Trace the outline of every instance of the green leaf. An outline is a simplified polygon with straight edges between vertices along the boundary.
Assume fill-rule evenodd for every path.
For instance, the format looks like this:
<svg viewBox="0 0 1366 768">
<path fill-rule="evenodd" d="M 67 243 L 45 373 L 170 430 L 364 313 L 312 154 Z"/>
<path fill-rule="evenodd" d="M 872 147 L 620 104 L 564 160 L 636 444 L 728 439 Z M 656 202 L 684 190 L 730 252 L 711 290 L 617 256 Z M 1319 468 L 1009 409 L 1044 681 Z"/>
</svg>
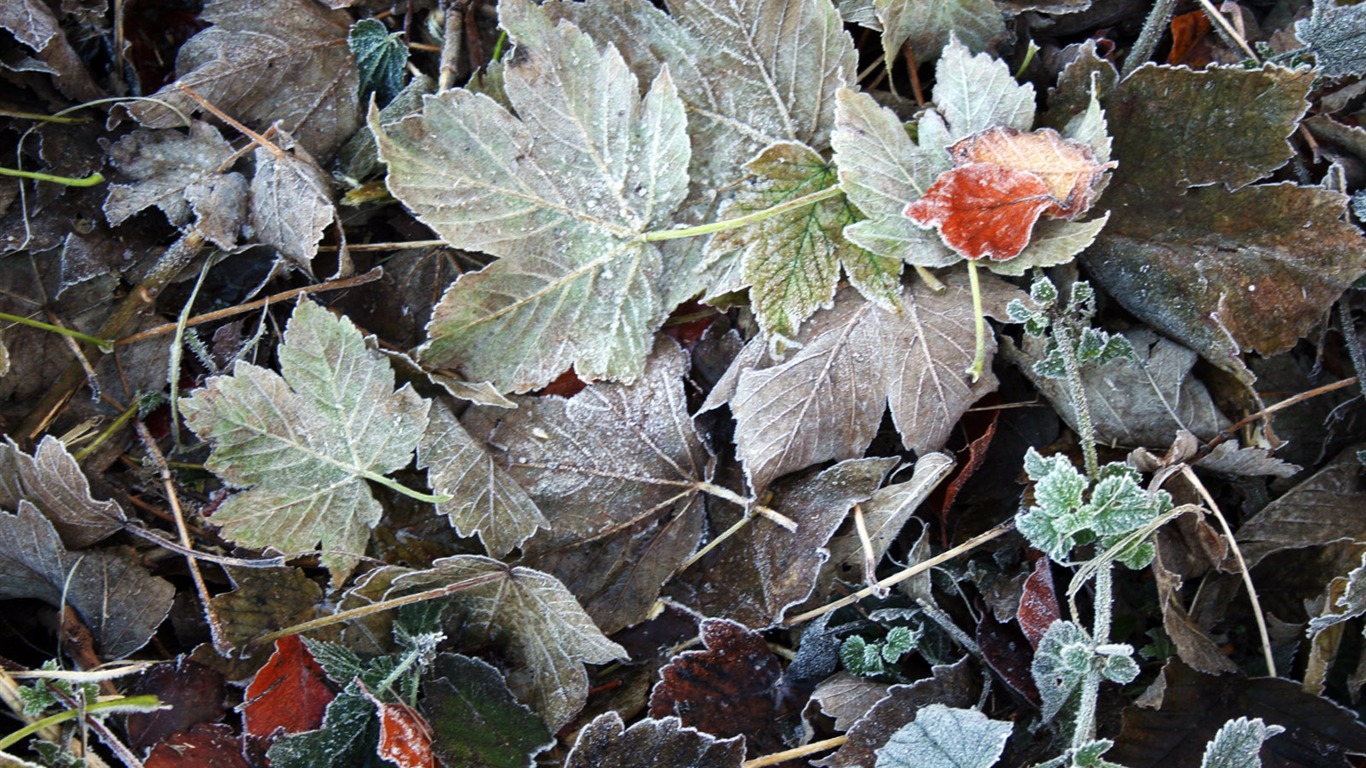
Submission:
<svg viewBox="0 0 1366 768">
<path fill-rule="evenodd" d="M 270 748 L 267 755 L 273 768 L 378 768 L 386 764 L 375 756 L 379 735 L 375 705 L 362 694 L 358 685 L 352 682 L 328 705 L 321 728 L 296 734 L 282 734 Z"/>
<path fill-rule="evenodd" d="M 923 630 L 917 630 L 913 632 L 909 627 L 899 626 L 889 630 L 881 652 L 884 660 L 890 663 L 895 663 L 905 654 L 915 649 Z"/>
<path fill-rule="evenodd" d="M 1340 78 L 1366 72 L 1366 7 L 1359 5 L 1340 5 L 1334 0 L 1315 0 L 1312 15 L 1295 23 L 1295 35 L 1312 49 L 1323 76 L 1330 78 Z"/>
<path fill-rule="evenodd" d="M 863 676 L 872 676 L 882 674 L 885 670 L 882 657 L 877 644 L 870 644 L 861 636 L 855 635 L 846 638 L 840 647 L 839 655 L 845 669 L 853 674 Z"/>
<path fill-rule="evenodd" d="M 1028 132 L 1034 125 L 1036 92 L 1031 84 L 1020 84 L 1015 81 L 1005 63 L 984 53 L 974 55 L 961 43 L 954 41 L 949 43 L 936 67 L 936 79 L 933 94 L 936 109 L 942 114 L 948 128 L 948 144 L 993 127 L 1004 126 Z"/>
<path fill-rule="evenodd" d="M 881 37 L 885 60 L 889 69 L 901 54 L 903 43 L 909 42 L 918 62 L 929 61 L 954 40 L 973 50 L 985 50 L 1005 36 L 1006 30 L 1002 13 L 991 0 L 874 0 L 873 5 L 882 33 Z"/>
<path fill-rule="evenodd" d="M 444 765 L 471 768 L 525 768 L 532 756 L 554 745 L 555 739 L 539 718 L 515 700 L 498 670 L 486 662 L 457 654 L 442 654 L 437 659 L 422 689 L 422 709 L 432 729 L 432 750 Z"/>
<path fill-rule="evenodd" d="M 408 50 L 402 39 L 403 32 L 390 33 L 383 23 L 374 19 L 362 19 L 352 26 L 348 38 L 349 47 L 355 56 L 360 79 L 360 94 L 362 103 L 368 102 L 371 94 L 375 95 L 377 105 L 382 109 L 402 90 L 406 64 L 408 60 Z"/>
<path fill-rule="evenodd" d="M 792 209 L 744 228 L 725 231 L 712 238 L 708 246 L 709 254 L 724 254 L 739 250 L 744 281 L 750 285 L 750 297 L 759 324 L 774 345 L 792 340 L 802 323 L 821 307 L 828 307 L 835 296 L 841 267 L 864 296 L 889 311 L 897 311 L 902 261 L 875 255 L 845 240 L 843 229 L 861 217 L 843 195 Z M 746 166 L 757 178 L 723 206 L 717 217 L 724 220 L 760 211 L 829 188 L 836 183 L 835 167 L 810 148 L 790 141 L 768 147 Z"/>
<path fill-rule="evenodd" d="M 1285 731 L 1283 727 L 1276 725 L 1266 725 L 1261 718 L 1239 717 L 1224 724 L 1207 747 L 1202 759 L 1201 768 L 1260 768 L 1262 762 L 1259 755 L 1262 745 L 1267 739 Z"/>
<path fill-rule="evenodd" d="M 1000 757 L 1013 728 L 1011 723 L 989 719 L 978 710 L 953 708 L 931 703 L 917 712 L 915 719 L 892 734 L 885 746 L 877 750 L 876 768 L 990 768 Z"/>
<path fill-rule="evenodd" d="M 572 595 L 556 578 L 526 567 L 509 567 L 494 559 L 473 555 L 459 555 L 434 561 L 431 568 L 399 576 L 394 583 L 394 592 L 412 592 L 470 581 L 469 587 L 453 592 L 450 599 L 467 642 L 482 643 L 492 641 L 504 647 L 513 664 L 507 679 L 509 687 L 538 713 L 553 732 L 577 715 L 586 699 L 588 688 L 583 663 L 606 663 L 627 656 L 625 649 L 604 637 Z"/>
<path fill-rule="evenodd" d="M 213 516 L 227 537 L 245 546 L 296 554 L 322 547 L 322 563 L 332 572 L 332 585 L 341 585 L 363 554 L 370 529 L 377 524 L 383 511 L 365 481 L 378 479 L 392 484 L 383 475 L 408 465 L 426 424 L 429 403 L 406 386 L 394 392 L 394 376 L 384 356 L 367 349 L 361 334 L 348 319 L 338 318 L 306 299 L 296 307 L 278 353 L 283 375 L 239 361 L 230 376 L 217 376 L 180 403 L 187 423 L 200 437 L 215 444 L 206 466 L 229 483 L 248 488 L 231 496 Z"/>
<path fill-rule="evenodd" d="M 572 365 L 582 377 L 631 379 L 638 376 L 667 310 L 660 298 L 663 263 L 658 247 L 636 240 L 639 233 L 666 225 L 686 192 L 689 148 L 683 105 L 666 70 L 660 74 L 644 99 L 616 49 L 603 50 L 571 24 L 553 26 L 542 11 L 523 0 L 500 3 L 503 23 L 513 28 L 520 52 L 506 71 L 506 90 L 516 116 L 487 97 L 457 88 L 427 99 L 422 114 L 385 127 L 370 119 L 389 172 L 388 188 L 451 245 L 503 257 L 482 271 L 462 276 L 436 306 L 420 356 L 428 364 L 459 369 L 469 381 L 489 380 L 504 391 L 525 391 L 543 386 Z"/>
<path fill-rule="evenodd" d="M 1037 648 L 1031 667 L 1031 671 L 1042 700 L 1041 715 L 1045 722 L 1051 721 L 1068 702 L 1081 684 L 1088 671 L 1092 652 L 1090 640 L 1083 629 L 1071 621 L 1055 621 L 1046 631 Z"/>
</svg>

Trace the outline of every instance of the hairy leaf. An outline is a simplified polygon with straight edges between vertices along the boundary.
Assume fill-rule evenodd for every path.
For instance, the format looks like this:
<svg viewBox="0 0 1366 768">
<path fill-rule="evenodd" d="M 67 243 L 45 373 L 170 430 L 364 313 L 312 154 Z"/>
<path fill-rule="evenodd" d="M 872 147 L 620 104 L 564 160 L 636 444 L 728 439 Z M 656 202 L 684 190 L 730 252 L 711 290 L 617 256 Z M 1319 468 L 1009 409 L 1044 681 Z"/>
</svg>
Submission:
<svg viewBox="0 0 1366 768">
<path fill-rule="evenodd" d="M 952 708 L 939 704 L 932 704 L 918 711 L 915 720 L 899 729 L 878 752 L 876 768 L 990 768 L 1000 756 L 1012 731 L 1012 723 L 992 720 L 977 710 Z"/>
<path fill-rule="evenodd" d="M 1045 722 L 1052 720 L 1068 702 L 1081 684 L 1091 664 L 1092 650 L 1090 639 L 1078 625 L 1069 621 L 1055 621 L 1047 630 L 1038 645 L 1032 666 L 1033 677 L 1043 702 L 1041 714 Z"/>
<path fill-rule="evenodd" d="M 422 690 L 421 703 L 433 730 L 432 748 L 444 765 L 471 768 L 500 768 L 532 765 L 533 756 L 554 744 L 553 738 L 539 718 L 515 700 L 498 670 L 484 661 L 456 654 L 443 654 L 438 657 Z"/>
<path fill-rule="evenodd" d="M 32 503 L 21 499 L 14 515 L 0 510 L 0 599 L 35 598 L 54 606 L 71 605 L 94 635 L 102 659 L 119 660 L 144 646 L 169 612 L 175 591 L 169 583 L 146 572 L 128 550 L 110 549 L 70 552 L 63 545 L 54 527 Z"/>
<path fill-rule="evenodd" d="M 272 768 L 348 768 L 359 765 L 367 765 L 367 761 L 382 765 L 374 756 L 379 736 L 374 704 L 361 693 L 359 683 L 353 682 L 327 706 L 325 718 L 320 728 L 295 734 L 286 734 L 277 739 L 267 753 Z"/>
<path fill-rule="evenodd" d="M 322 543 L 322 562 L 332 573 L 333 586 L 343 583 L 363 553 L 370 529 L 380 520 L 381 510 L 365 481 L 406 466 L 426 425 L 429 403 L 406 386 L 395 392 L 393 374 L 383 356 L 367 349 L 359 332 L 348 319 L 339 319 L 306 299 L 294 311 L 279 351 L 283 375 L 238 361 L 231 376 L 215 377 L 180 404 L 188 426 L 215 446 L 206 466 L 232 484 L 250 487 L 230 497 L 212 517 L 228 537 L 246 546 L 272 549 L 291 554 L 309 551 Z"/>
<path fill-rule="evenodd" d="M 875 14 L 882 31 L 882 45 L 886 64 L 889 69 L 901 54 L 903 44 L 908 42 L 918 62 L 929 61 L 953 41 L 971 50 L 986 50 L 1006 35 L 1005 23 L 1000 10 L 989 0 L 872 0 Z"/>
<path fill-rule="evenodd" d="M 598 716 L 580 731 L 565 764 L 566 768 L 673 768 L 686 765 L 692 768 L 740 768 L 745 755 L 742 737 L 720 738 L 692 728 L 682 727 L 679 718 L 646 719 L 636 722 L 628 730 L 617 711 L 609 711 Z"/>
<path fill-rule="evenodd" d="M 519 55 L 506 70 L 506 92 L 517 117 L 486 96 L 457 88 L 426 99 L 422 114 L 385 127 L 370 121 L 389 171 L 387 187 L 452 246 L 486 251 L 502 258 L 480 272 L 462 276 L 436 306 L 420 356 L 428 364 L 457 368 L 471 381 L 487 380 L 504 390 L 525 391 L 543 386 L 572 365 L 583 378 L 636 378 L 650 349 L 650 336 L 668 313 L 660 299 L 661 254 L 656 246 L 635 239 L 641 232 L 666 224 L 686 191 L 689 150 L 682 103 L 668 74 L 662 71 L 643 100 L 635 80 L 614 48 L 599 51 L 594 41 L 569 24 L 554 25 L 538 7 L 521 0 L 500 3 L 501 18 L 519 44 Z"/>
<path fill-rule="evenodd" d="M 1267 739 L 1284 732 L 1284 728 L 1277 725 L 1266 725 L 1261 718 L 1239 717 L 1226 723 L 1218 732 L 1208 746 L 1201 762 L 1201 768 L 1261 768 L 1262 764 L 1259 753 L 1263 744 Z"/>
<path fill-rule="evenodd" d="M 694 430 L 683 385 L 688 356 L 668 339 L 660 341 L 640 380 L 632 385 L 594 384 L 568 400 L 557 397 L 517 397 L 517 410 L 477 408 L 466 414 L 468 428 L 482 439 L 500 469 L 515 480 L 546 515 L 546 530 L 524 546 L 530 563 L 561 578 L 603 630 L 610 633 L 646 618 L 661 586 L 694 550 L 705 525 L 699 496 L 710 476 L 710 460 Z"/>
<path fill-rule="evenodd" d="M 121 529 L 127 519 L 116 502 L 96 500 L 91 494 L 89 482 L 63 443 L 55 437 L 45 435 L 31 457 L 24 453 L 11 441 L 0 445 L 0 509 L 17 510 L 21 501 L 27 501 L 46 517 L 68 547 L 82 549 Z"/>
<path fill-rule="evenodd" d="M 175 66 L 180 79 L 153 94 L 153 99 L 166 105 L 143 101 L 128 108 L 129 113 L 146 127 L 165 128 L 185 124 L 179 115 L 199 110 L 199 105 L 177 86 L 185 84 L 210 103 L 261 132 L 277 121 L 311 153 L 322 158 L 334 152 L 359 127 L 358 79 L 354 59 L 346 41 L 351 17 L 340 11 L 327 12 L 310 0 L 214 0 L 208 3 L 200 18 L 214 24 L 181 46 Z"/>
<path fill-rule="evenodd" d="M 602 634 L 566 588 L 554 577 L 529 568 L 511 567 L 492 559 L 473 555 L 460 555 L 436 560 L 431 568 L 398 577 L 394 583 L 394 590 L 415 591 L 466 582 L 468 586 L 453 593 L 450 602 L 462 615 L 461 627 L 472 642 L 494 641 L 505 647 L 516 667 L 507 677 L 508 686 L 540 715 L 552 731 L 559 729 L 578 712 L 587 696 L 587 678 L 582 663 L 605 663 L 626 656 L 625 651 Z"/>
<path fill-rule="evenodd" d="M 1342 5 L 1336 0 L 1315 0 L 1311 17 L 1297 21 L 1294 28 L 1296 36 L 1308 45 L 1315 55 L 1318 66 L 1325 77 L 1338 78 L 1366 72 L 1366 9 L 1358 5 Z"/>
<path fill-rule="evenodd" d="M 348 44 L 356 59 L 359 75 L 361 102 L 368 102 L 371 94 L 375 95 L 377 106 L 384 108 L 402 90 L 406 64 L 408 60 L 408 50 L 402 39 L 403 32 L 390 33 L 383 23 L 374 19 L 362 19 L 353 25 L 348 35 Z"/>
<path fill-rule="evenodd" d="M 445 408 L 437 406 L 431 413 L 431 421 L 418 446 L 418 465 L 428 467 L 429 482 L 436 493 L 447 495 L 450 499 L 437 505 L 438 511 L 448 517 L 453 528 L 462 536 L 478 535 L 491 555 L 501 557 L 522 544 L 539 528 L 548 526 L 547 521 L 536 504 L 490 453 L 486 447 L 475 440 Z"/>
</svg>

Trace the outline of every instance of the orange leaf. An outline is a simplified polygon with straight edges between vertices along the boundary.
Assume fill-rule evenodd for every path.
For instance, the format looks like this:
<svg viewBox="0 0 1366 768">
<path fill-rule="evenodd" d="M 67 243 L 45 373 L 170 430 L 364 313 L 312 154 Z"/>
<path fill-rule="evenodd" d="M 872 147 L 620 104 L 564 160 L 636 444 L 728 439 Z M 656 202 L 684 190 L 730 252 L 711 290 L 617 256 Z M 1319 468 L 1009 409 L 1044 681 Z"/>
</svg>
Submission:
<svg viewBox="0 0 1366 768">
<path fill-rule="evenodd" d="M 1114 167 L 1114 163 L 1099 164 L 1089 146 L 1079 142 L 1065 140 L 1056 131 L 1046 128 L 1028 134 L 1008 127 L 995 127 L 966 138 L 954 144 L 949 150 L 957 167 L 973 163 L 987 163 L 1011 170 L 1024 171 L 1037 175 L 1045 184 L 1057 204 L 1044 212 L 1052 218 L 1075 218 L 1090 208 L 1106 170 Z"/>
<path fill-rule="evenodd" d="M 403 768 L 433 768 L 436 764 L 431 748 L 432 732 L 424 717 L 416 710 L 402 703 L 384 703 L 362 686 L 361 690 L 377 707 L 381 725 L 380 739 L 377 749 L 378 756 Z"/>
<path fill-rule="evenodd" d="M 995 260 L 1005 260 L 1017 256 L 1029 242 L 1033 225 L 1045 210 L 1055 205 L 1056 201 L 1049 193 L 1049 186 L 1037 175 L 985 163 L 970 163 L 944 172 L 921 198 L 908 206 L 904 213 L 923 227 L 938 227 L 941 238 L 948 247 L 968 259 L 979 259 L 985 256 Z"/>
<path fill-rule="evenodd" d="M 321 728 L 325 711 L 335 694 L 325 681 L 325 676 L 320 666 L 297 635 L 291 635 L 276 641 L 274 654 L 259 671 L 246 690 L 243 708 L 244 730 L 249 737 L 265 742 L 272 739 L 277 728 L 286 733 L 296 733 Z"/>
</svg>

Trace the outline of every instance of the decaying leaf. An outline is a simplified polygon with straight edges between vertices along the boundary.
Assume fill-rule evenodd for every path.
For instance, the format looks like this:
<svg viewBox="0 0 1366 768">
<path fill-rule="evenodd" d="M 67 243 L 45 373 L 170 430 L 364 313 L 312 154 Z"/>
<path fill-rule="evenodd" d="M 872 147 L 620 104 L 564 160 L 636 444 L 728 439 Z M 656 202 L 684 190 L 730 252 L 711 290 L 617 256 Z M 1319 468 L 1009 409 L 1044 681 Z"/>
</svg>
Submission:
<svg viewBox="0 0 1366 768">
<path fill-rule="evenodd" d="M 229 537 L 243 545 L 292 553 L 308 552 L 322 543 L 321 559 L 331 572 L 334 587 L 345 580 L 363 553 L 369 531 L 379 520 L 382 512 L 365 481 L 406 466 L 426 425 L 429 403 L 406 386 L 395 392 L 393 374 L 383 355 L 366 349 L 362 335 L 348 319 L 336 319 L 321 307 L 305 299 L 296 307 L 279 350 L 283 375 L 240 361 L 229 376 L 216 377 L 180 404 L 187 423 L 200 437 L 215 443 L 206 466 L 228 482 L 248 488 L 230 497 L 211 518 Z"/>
<path fill-rule="evenodd" d="M 1295 23 L 1295 35 L 1308 45 L 1315 55 L 1316 62 L 1325 77 L 1337 78 L 1366 72 L 1366 10 L 1358 5 L 1342 4 L 1336 0 L 1314 0 L 1312 15 Z"/>
<path fill-rule="evenodd" d="M 335 219 L 335 211 L 327 177 L 312 158 L 300 153 L 274 152 L 259 146 L 255 151 L 256 170 L 251 182 L 252 204 L 252 221 L 257 237 L 262 243 L 274 247 L 289 263 L 312 275 L 311 263 L 325 230 Z"/>
<path fill-rule="evenodd" d="M 74 459 L 60 440 L 46 435 L 30 457 L 10 441 L 0 445 L 0 508 L 17 511 L 21 501 L 28 501 L 47 518 L 66 546 L 75 549 L 84 548 L 121 529 L 127 521 L 123 511 L 116 502 L 96 500 L 91 494 L 89 482 Z"/>
<path fill-rule="evenodd" d="M 545 513 L 545 531 L 524 545 L 529 562 L 561 579 L 605 632 L 612 632 L 645 619 L 662 585 L 695 549 L 705 523 L 700 495 L 710 477 L 710 459 L 693 428 L 683 384 L 688 358 L 673 341 L 660 340 L 639 381 L 632 385 L 602 383 L 590 386 L 571 399 L 544 396 L 516 398 L 517 409 L 473 408 L 466 417 L 466 427 L 483 441 L 500 470 L 516 481 Z"/>
<path fill-rule="evenodd" d="M 1323 545 L 1336 541 L 1360 538 L 1363 534 L 1363 523 L 1359 511 L 1366 496 L 1361 489 L 1360 479 L 1362 466 L 1355 453 L 1363 446 L 1357 445 L 1345 450 L 1318 472 L 1306 479 L 1248 519 L 1237 531 L 1236 537 L 1249 569 L 1268 555 L 1281 550 Z"/>
<path fill-rule="evenodd" d="M 583 663 L 606 663 L 625 656 L 624 649 L 604 636 L 565 587 L 552 576 L 528 568 L 507 566 L 488 557 L 460 555 L 436 560 L 429 569 L 403 575 L 394 581 L 394 591 L 416 591 L 468 581 L 469 586 L 452 594 L 452 606 L 463 615 L 461 626 L 473 642 L 494 641 L 505 647 L 516 668 L 506 676 L 509 687 L 541 716 L 551 730 L 558 730 L 578 712 L 587 696 L 587 678 Z"/>
<path fill-rule="evenodd" d="M 565 762 L 566 768 L 670 768 L 685 765 L 695 768 L 740 768 L 745 752 L 741 736 L 722 739 L 692 728 L 682 727 L 678 718 L 646 719 L 635 723 L 628 730 L 617 712 L 611 711 L 600 715 L 579 732 L 573 748 Z"/>
<path fill-rule="evenodd" d="M 411 707 L 400 702 L 386 702 L 376 697 L 363 687 L 362 692 L 369 701 L 375 705 L 380 723 L 380 731 L 376 754 L 381 758 L 402 768 L 435 768 L 436 763 L 431 744 L 432 736 L 430 728 L 421 714 Z"/>
<path fill-rule="evenodd" d="M 0 510 L 0 599 L 35 598 L 54 606 L 71 605 L 93 634 L 102 658 L 109 660 L 122 659 L 142 647 L 168 614 L 175 591 L 168 581 L 149 575 L 128 550 L 114 549 L 67 551 L 56 530 L 34 504 L 21 499 L 14 515 Z"/>
<path fill-rule="evenodd" d="M 244 734 L 264 748 L 280 733 L 293 734 L 317 729 L 322 726 L 327 708 L 337 694 L 328 684 L 322 669 L 298 635 L 290 635 L 275 642 L 274 652 L 247 687 L 242 712 Z"/>
<path fill-rule="evenodd" d="M 195 36 L 181 48 L 175 65 L 180 78 L 153 95 L 154 101 L 140 102 L 127 108 L 130 114 L 147 128 L 165 128 L 185 124 L 180 116 L 200 108 L 178 85 L 183 83 L 218 108 L 261 132 L 277 121 L 314 156 L 329 157 L 359 126 L 358 80 L 354 58 L 346 42 L 351 20 L 345 12 L 324 10 L 308 0 L 214 0 L 207 4 L 200 17 L 214 25 Z"/>
<path fill-rule="evenodd" d="M 918 61 L 928 61 L 954 39 L 971 50 L 985 51 L 1006 34 L 1003 16 L 996 4 L 987 0 L 872 0 L 875 17 L 882 31 L 881 38 L 885 61 L 889 68 L 903 52 L 903 44 L 908 44 Z"/>
</svg>

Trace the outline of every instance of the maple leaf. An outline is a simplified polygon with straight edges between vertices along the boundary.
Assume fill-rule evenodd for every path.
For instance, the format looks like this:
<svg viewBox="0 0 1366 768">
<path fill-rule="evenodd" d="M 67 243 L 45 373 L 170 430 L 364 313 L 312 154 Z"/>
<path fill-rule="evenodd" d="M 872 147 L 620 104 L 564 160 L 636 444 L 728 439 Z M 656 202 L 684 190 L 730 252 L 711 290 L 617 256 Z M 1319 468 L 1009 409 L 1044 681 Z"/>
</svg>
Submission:
<svg viewBox="0 0 1366 768">
<path fill-rule="evenodd" d="M 502 258 L 481 271 L 460 277 L 433 311 L 426 344 L 417 353 L 426 364 L 458 368 L 470 380 L 488 380 L 505 391 L 525 391 L 543 386 L 572 365 L 581 377 L 631 379 L 639 375 L 654 332 L 668 315 L 659 288 L 663 264 L 659 248 L 637 238 L 650 228 L 664 225 L 686 192 L 689 149 L 682 103 L 667 72 L 661 72 L 644 98 L 615 48 L 603 50 L 570 23 L 553 24 L 537 6 L 515 0 L 499 4 L 503 24 L 513 30 L 519 53 L 504 73 L 507 97 L 517 116 L 486 96 L 457 88 L 426 99 L 422 114 L 385 127 L 371 121 L 388 174 L 388 188 L 452 246 L 485 251 Z"/>
<path fill-rule="evenodd" d="M 501 471 L 515 480 L 546 514 L 545 530 L 524 546 L 527 561 L 563 580 L 602 629 L 610 633 L 645 619 L 663 584 L 694 550 L 704 528 L 701 493 L 710 489 L 711 460 L 693 428 L 683 384 L 689 358 L 671 339 L 660 340 L 640 380 L 632 385 L 605 383 L 591 385 L 572 398 L 516 397 L 517 409 L 472 408 L 466 415 L 467 429 L 482 438 Z"/>
<path fill-rule="evenodd" d="M 239 360 L 230 376 L 218 376 L 180 403 L 189 428 L 215 445 L 205 466 L 231 484 L 249 487 L 229 498 L 212 517 L 228 537 L 245 546 L 274 549 L 287 554 L 306 552 L 322 543 L 321 561 L 331 572 L 334 587 L 344 582 L 363 552 L 369 533 L 383 513 L 366 484 L 367 479 L 394 486 L 383 474 L 406 466 L 427 423 L 428 403 L 407 385 L 394 392 L 392 371 L 383 356 L 367 349 L 360 333 L 349 320 L 335 318 L 323 308 L 305 299 L 295 309 L 278 352 L 284 376 Z"/>
<path fill-rule="evenodd" d="M 559 729 L 577 714 L 586 699 L 588 688 L 583 663 L 604 663 L 627 656 L 625 650 L 602 634 L 564 585 L 550 575 L 525 567 L 510 567 L 494 559 L 473 555 L 459 555 L 434 561 L 431 568 L 399 576 L 392 585 L 395 593 L 469 582 L 469 586 L 453 593 L 450 602 L 462 616 L 459 624 L 472 642 L 493 640 L 505 645 L 515 669 L 507 675 L 508 686 L 543 718 L 552 732 Z"/>
</svg>

